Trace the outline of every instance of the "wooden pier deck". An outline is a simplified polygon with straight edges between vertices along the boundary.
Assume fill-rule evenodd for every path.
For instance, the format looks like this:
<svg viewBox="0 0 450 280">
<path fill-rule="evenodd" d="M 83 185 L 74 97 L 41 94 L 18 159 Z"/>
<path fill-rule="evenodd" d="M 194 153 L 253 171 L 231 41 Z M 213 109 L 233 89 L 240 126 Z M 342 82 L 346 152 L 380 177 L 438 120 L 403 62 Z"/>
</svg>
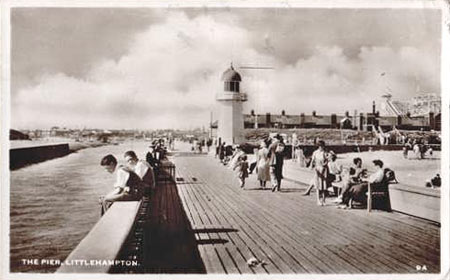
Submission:
<svg viewBox="0 0 450 280">
<path fill-rule="evenodd" d="M 401 214 L 378 211 L 370 213 L 364 210 L 340 210 L 333 205 L 321 207 L 316 205 L 314 196 L 306 197 L 300 194 L 306 187 L 292 182 L 283 181 L 281 193 L 259 189 L 255 174 L 249 176 L 245 189 L 239 188 L 236 177 L 233 172 L 209 155 L 197 155 L 186 153 L 180 153 L 172 158 L 177 168 L 177 192 L 171 193 L 178 196 L 190 225 L 190 232 L 194 235 L 200 257 L 203 262 L 206 273 L 240 274 L 245 273 L 279 274 L 292 273 L 376 273 L 417 273 L 416 266 L 425 267 L 427 273 L 440 273 L 440 226 L 429 222 Z M 249 268 L 246 261 L 253 256 L 266 264 Z M 167 208 L 167 216 L 172 211 Z"/>
</svg>

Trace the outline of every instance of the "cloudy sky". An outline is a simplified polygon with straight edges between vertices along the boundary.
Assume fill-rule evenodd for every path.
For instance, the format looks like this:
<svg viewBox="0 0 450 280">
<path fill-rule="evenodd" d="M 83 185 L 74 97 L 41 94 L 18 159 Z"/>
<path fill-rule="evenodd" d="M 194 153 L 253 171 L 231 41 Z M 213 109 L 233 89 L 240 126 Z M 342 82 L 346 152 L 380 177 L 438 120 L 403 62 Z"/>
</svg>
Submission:
<svg viewBox="0 0 450 280">
<path fill-rule="evenodd" d="M 379 100 L 382 94 L 389 92 L 397 99 L 407 100 L 419 92 L 440 92 L 440 10 L 384 9 L 228 9 L 96 8 L 14 8 L 11 15 L 12 55 L 11 128 L 47 128 L 54 125 L 70 127 L 150 129 L 159 128 L 191 128 L 208 124 L 211 110 L 215 114 L 215 93 L 222 88 L 221 75 L 232 62 L 243 77 L 242 88 L 250 96 L 243 109 L 246 114 L 250 111 L 280 113 L 283 109 L 289 114 L 311 113 L 312 109 L 324 114 L 371 110 L 372 100 Z M 274 70 L 244 70 L 241 66 L 271 66 Z"/>
</svg>

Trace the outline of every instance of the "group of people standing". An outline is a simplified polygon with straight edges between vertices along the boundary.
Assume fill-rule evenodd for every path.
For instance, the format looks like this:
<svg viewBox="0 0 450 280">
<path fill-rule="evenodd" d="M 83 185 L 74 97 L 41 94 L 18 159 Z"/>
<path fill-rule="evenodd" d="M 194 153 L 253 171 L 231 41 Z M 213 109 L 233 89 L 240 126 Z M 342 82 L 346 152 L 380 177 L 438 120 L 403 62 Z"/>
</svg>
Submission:
<svg viewBox="0 0 450 280">
<path fill-rule="evenodd" d="M 285 145 L 282 137 L 277 135 L 272 138 L 268 138 L 261 142 L 259 149 L 255 149 L 255 161 L 249 165 L 247 156 L 240 146 L 237 146 L 235 150 L 227 161 L 225 159 L 227 152 L 226 146 L 219 147 L 219 157 L 224 164 L 228 165 L 231 169 L 235 171 L 240 182 L 240 187 L 244 189 L 246 178 L 256 170 L 258 180 L 261 188 L 265 190 L 268 180 L 270 183 L 272 192 L 280 191 L 283 177 L 284 151 Z"/>
<path fill-rule="evenodd" d="M 367 169 L 362 168 L 362 159 L 358 157 L 354 158 L 352 166 L 345 168 L 337 160 L 337 155 L 332 151 L 327 149 L 324 141 L 318 139 L 317 144 L 317 148 L 312 154 L 310 160 L 306 159 L 301 148 L 297 149 L 298 154 L 295 161 L 302 161 L 304 166 L 313 170 L 313 177 L 308 188 L 303 195 L 309 195 L 312 189 L 315 188 L 317 196 L 317 204 L 321 206 L 325 206 L 328 190 L 332 188 L 337 197 L 333 202 L 340 208 L 351 208 L 352 201 L 362 201 L 365 197 L 368 188 L 368 184 L 384 183 L 391 173 L 394 180 L 393 170 L 383 169 L 383 162 L 380 160 L 373 160 L 375 172 L 368 177 Z M 285 146 L 283 138 L 278 135 L 272 138 L 268 138 L 261 142 L 259 148 L 254 149 L 255 159 L 250 165 L 247 160 L 247 156 L 240 146 L 237 146 L 234 152 L 229 153 L 226 146 L 219 147 L 217 153 L 222 162 L 233 170 L 235 170 L 240 183 L 240 187 L 244 189 L 246 178 L 255 171 L 260 188 L 265 189 L 269 181 L 272 192 L 281 190 L 281 184 L 283 177 L 283 169 L 285 154 L 284 150 Z M 387 171 L 392 172 L 387 175 Z"/>
<path fill-rule="evenodd" d="M 431 157 L 433 154 L 433 149 L 421 140 L 415 140 L 417 139 L 411 140 L 411 139 L 405 143 L 403 147 L 403 155 L 406 160 L 408 157 L 409 151 L 413 151 L 413 153 L 416 159 L 424 159 L 427 152 Z"/>
<path fill-rule="evenodd" d="M 258 180 L 261 188 L 266 189 L 266 182 L 270 181 L 272 190 L 272 192 L 276 191 L 280 191 L 281 187 L 281 182 L 283 178 L 284 153 L 285 145 L 283 139 L 277 135 L 273 139 L 269 138 L 261 142 L 260 147 L 256 154 L 255 168 L 256 170 Z"/>
</svg>

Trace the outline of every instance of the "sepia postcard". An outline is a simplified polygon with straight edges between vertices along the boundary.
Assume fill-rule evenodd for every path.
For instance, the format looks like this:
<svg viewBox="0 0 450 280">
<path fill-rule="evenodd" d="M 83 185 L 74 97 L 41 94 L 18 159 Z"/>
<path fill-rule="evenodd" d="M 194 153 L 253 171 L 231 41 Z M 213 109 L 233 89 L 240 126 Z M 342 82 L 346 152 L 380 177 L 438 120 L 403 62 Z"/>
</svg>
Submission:
<svg viewBox="0 0 450 280">
<path fill-rule="evenodd" d="M 449 150 L 450 4 L 445 0 L 414 1 L 11 1 L 1 2 L 1 269 L 1 279 L 185 279 L 449 279 Z"/>
</svg>

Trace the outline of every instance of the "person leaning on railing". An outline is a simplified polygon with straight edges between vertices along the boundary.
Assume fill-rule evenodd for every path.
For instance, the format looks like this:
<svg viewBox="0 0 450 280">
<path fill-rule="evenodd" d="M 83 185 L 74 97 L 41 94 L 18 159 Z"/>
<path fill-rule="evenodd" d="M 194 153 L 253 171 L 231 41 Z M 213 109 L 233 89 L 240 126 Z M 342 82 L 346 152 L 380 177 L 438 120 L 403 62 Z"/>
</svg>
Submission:
<svg viewBox="0 0 450 280">
<path fill-rule="evenodd" d="M 127 163 L 129 168 L 133 170 L 141 179 L 145 183 L 145 187 L 144 194 L 147 195 L 150 193 L 150 190 L 155 188 L 156 184 L 155 175 L 152 167 L 148 162 L 143 160 L 139 160 L 135 152 L 133 151 L 127 151 L 124 155 L 125 160 Z"/>
<path fill-rule="evenodd" d="M 109 154 L 104 157 L 101 161 L 100 165 L 108 172 L 112 174 L 116 172 L 116 181 L 114 185 L 114 189 L 103 197 L 100 197 L 99 202 L 102 206 L 101 212 L 102 216 L 112 204 L 116 201 L 139 201 L 142 197 L 142 192 L 143 182 L 135 172 L 127 167 L 117 164 L 117 159 L 113 155 Z"/>
<path fill-rule="evenodd" d="M 149 146 L 150 149 L 146 155 L 146 160 L 150 165 L 152 168 L 156 169 L 158 164 L 158 162 L 154 155 L 155 151 L 155 147 L 156 146 L 153 145 Z"/>
</svg>

